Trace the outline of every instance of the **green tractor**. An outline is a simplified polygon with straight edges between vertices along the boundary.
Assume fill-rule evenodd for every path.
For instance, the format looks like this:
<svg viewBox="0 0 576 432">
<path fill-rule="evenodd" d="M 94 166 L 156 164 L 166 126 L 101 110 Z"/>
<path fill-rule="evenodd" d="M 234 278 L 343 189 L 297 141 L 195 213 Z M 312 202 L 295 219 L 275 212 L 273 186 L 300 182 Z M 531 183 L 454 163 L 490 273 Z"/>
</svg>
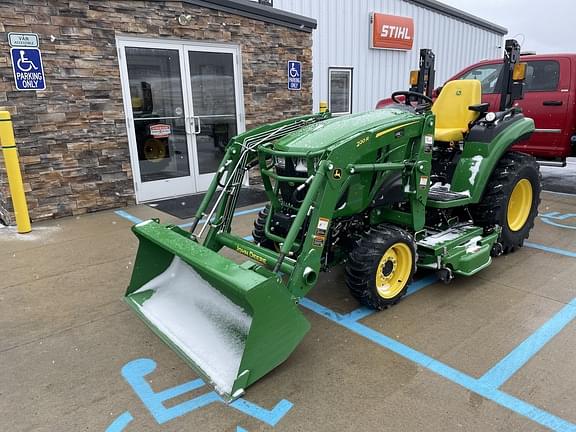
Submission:
<svg viewBox="0 0 576 432">
<path fill-rule="evenodd" d="M 541 188 L 538 164 L 531 156 L 508 151 L 513 144 L 530 136 L 535 123 L 511 105 L 522 93 L 522 65 L 517 64 L 519 47 L 513 40 L 506 43 L 506 61 L 502 77 L 508 107 L 499 112 L 487 112 L 487 104 L 482 104 L 480 84 L 478 80 L 461 80 L 447 83 L 435 103 L 425 94 L 406 91 L 392 94 L 395 100 L 404 95 L 404 101 L 377 111 L 334 118 L 328 113 L 304 116 L 262 126 L 232 138 L 213 181 L 194 218 L 190 232 L 152 219 L 132 227 L 140 242 L 134 270 L 125 299 L 150 328 L 230 400 L 242 395 L 245 389 L 288 358 L 310 327 L 300 310 L 297 302 L 316 285 L 321 271 L 343 263 L 350 293 L 363 305 L 381 310 L 401 300 L 417 268 L 433 269 L 446 282 L 456 275 L 470 276 L 490 265 L 492 257 L 520 248 L 532 229 L 537 210 Z M 253 243 L 231 233 L 231 225 L 245 171 L 258 165 L 269 201 L 254 223 Z M 240 265 L 219 253 L 224 248 L 250 258 Z"/>
</svg>

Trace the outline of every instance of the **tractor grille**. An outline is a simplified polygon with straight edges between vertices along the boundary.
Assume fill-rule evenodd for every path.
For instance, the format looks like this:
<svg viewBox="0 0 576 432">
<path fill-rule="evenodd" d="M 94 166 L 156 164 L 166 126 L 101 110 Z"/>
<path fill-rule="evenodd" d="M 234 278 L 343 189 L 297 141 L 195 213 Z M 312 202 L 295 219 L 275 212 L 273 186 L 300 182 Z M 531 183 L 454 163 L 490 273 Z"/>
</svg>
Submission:
<svg viewBox="0 0 576 432">
<path fill-rule="evenodd" d="M 276 173 L 281 176 L 305 178 L 308 178 L 309 176 L 305 159 L 297 158 L 276 157 L 275 164 Z M 305 195 L 305 191 L 300 192 L 296 192 L 296 188 L 301 184 L 296 184 L 292 185 L 288 182 L 281 181 L 279 184 L 280 197 L 283 203 L 287 204 L 294 207 L 299 207 L 301 201 Z"/>
</svg>

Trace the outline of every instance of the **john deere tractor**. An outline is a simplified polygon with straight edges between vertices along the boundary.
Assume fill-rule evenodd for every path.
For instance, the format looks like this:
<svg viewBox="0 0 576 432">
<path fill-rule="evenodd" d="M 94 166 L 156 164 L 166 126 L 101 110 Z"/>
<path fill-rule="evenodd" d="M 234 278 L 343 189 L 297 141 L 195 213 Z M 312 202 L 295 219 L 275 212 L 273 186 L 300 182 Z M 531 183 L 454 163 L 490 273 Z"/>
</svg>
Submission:
<svg viewBox="0 0 576 432">
<path fill-rule="evenodd" d="M 522 94 L 523 66 L 518 63 L 519 45 L 508 40 L 502 77 L 505 110 L 487 113 L 488 105 L 481 103 L 481 88 L 478 80 L 461 80 L 447 83 L 435 103 L 425 94 L 407 91 L 395 92 L 392 98 L 402 102 L 377 111 L 334 118 L 328 113 L 307 115 L 263 126 L 232 138 L 211 185 L 194 218 L 190 232 L 152 219 L 132 227 L 140 242 L 136 263 L 125 300 L 164 341 L 229 399 L 240 397 L 245 389 L 288 358 L 310 327 L 300 310 L 297 302 L 316 285 L 321 271 L 344 263 L 347 286 L 361 304 L 381 310 L 401 300 L 417 268 L 431 269 L 447 282 L 455 275 L 471 276 L 490 265 L 492 257 L 520 248 L 534 224 L 541 189 L 538 165 L 532 157 L 509 151 L 512 144 L 530 137 L 535 123 L 511 105 Z M 230 232 L 242 180 L 249 168 L 258 166 L 269 201 L 254 223 L 254 243 Z M 224 248 L 250 258 L 241 265 L 219 253 Z"/>
</svg>

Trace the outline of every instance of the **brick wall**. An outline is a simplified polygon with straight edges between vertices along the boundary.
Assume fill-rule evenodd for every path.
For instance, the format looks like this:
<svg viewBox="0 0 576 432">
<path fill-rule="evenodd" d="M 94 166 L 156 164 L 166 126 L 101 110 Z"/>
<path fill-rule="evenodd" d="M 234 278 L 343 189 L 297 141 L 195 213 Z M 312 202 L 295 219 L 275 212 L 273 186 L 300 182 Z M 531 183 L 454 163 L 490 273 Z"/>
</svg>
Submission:
<svg viewBox="0 0 576 432">
<path fill-rule="evenodd" d="M 148 1 L 3 0 L 0 6 L 0 109 L 12 112 L 30 212 L 33 220 L 74 215 L 132 204 L 135 200 L 123 106 L 115 38 L 118 34 L 150 38 L 174 38 L 196 41 L 222 42 L 241 46 L 246 128 L 311 111 L 311 34 L 281 26 L 175 1 Z M 38 32 L 48 88 L 41 92 L 17 92 L 13 81 L 7 39 L 7 32 Z M 302 61 L 303 75 L 308 78 L 301 92 L 291 92 L 286 89 L 286 63 L 290 58 Z M 10 208 L 5 174 L 0 167 L 0 210 Z M 180 26 L 176 18 L 183 13 L 193 15 L 190 25 Z"/>
</svg>

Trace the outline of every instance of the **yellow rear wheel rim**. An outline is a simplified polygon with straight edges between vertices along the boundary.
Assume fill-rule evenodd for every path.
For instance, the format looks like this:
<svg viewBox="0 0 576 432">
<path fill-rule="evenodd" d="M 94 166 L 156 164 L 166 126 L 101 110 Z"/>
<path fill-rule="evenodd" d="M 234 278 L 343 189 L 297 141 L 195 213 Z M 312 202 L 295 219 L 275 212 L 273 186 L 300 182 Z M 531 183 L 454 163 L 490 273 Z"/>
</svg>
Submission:
<svg viewBox="0 0 576 432">
<path fill-rule="evenodd" d="M 378 263 L 376 274 L 376 288 L 379 296 L 385 299 L 391 299 L 397 296 L 403 289 L 407 283 L 411 273 L 413 260 L 412 251 L 408 245 L 398 242 L 388 248 Z"/>
<path fill-rule="evenodd" d="M 509 198 L 507 212 L 507 220 L 508 226 L 511 231 L 518 231 L 523 228 L 529 216 L 531 210 L 533 199 L 533 192 L 532 185 L 528 179 L 521 179 L 515 186 Z"/>
<path fill-rule="evenodd" d="M 157 161 L 166 158 L 166 145 L 161 141 L 153 138 L 147 140 L 144 145 L 144 151 L 145 159 L 151 161 Z"/>
</svg>

